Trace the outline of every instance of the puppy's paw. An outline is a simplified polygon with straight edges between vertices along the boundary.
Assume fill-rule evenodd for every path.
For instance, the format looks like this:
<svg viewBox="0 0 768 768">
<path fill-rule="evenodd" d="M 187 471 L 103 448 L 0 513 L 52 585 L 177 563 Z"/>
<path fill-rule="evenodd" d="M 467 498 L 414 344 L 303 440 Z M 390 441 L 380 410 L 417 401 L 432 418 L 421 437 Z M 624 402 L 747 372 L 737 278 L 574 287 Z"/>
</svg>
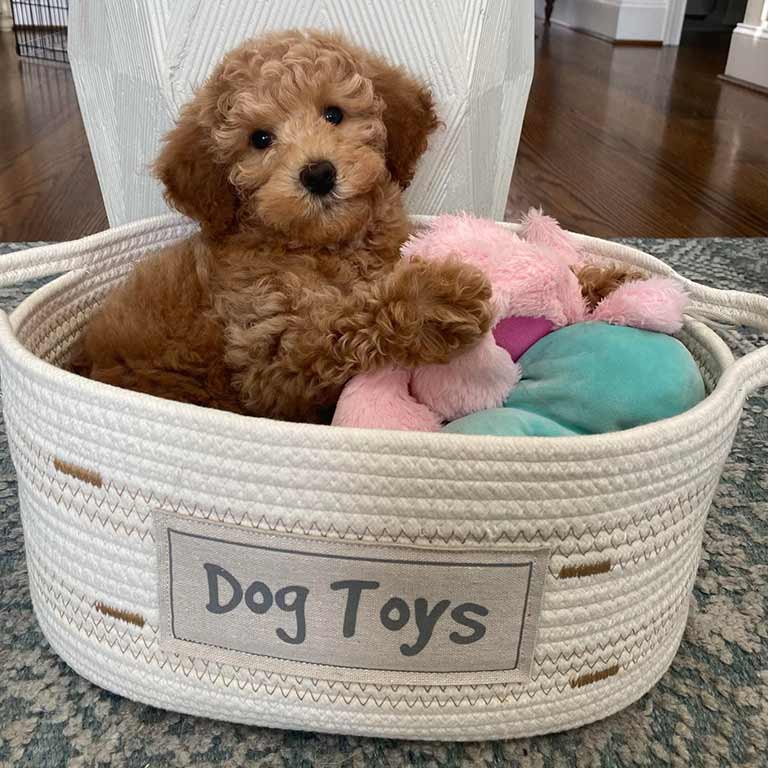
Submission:
<svg viewBox="0 0 768 768">
<path fill-rule="evenodd" d="M 447 362 L 478 341 L 490 328 L 493 316 L 491 302 L 491 285 L 482 272 L 471 266 L 452 260 L 441 263 L 413 262 L 398 275 L 395 303 L 396 312 L 400 317 L 403 334 L 399 358 L 401 363 L 411 366 Z"/>
<path fill-rule="evenodd" d="M 490 329 L 493 316 L 493 310 L 490 302 L 492 293 L 490 282 L 480 270 L 472 266 L 453 261 L 434 265 L 427 284 L 425 314 L 425 319 L 443 338 L 449 357 L 454 357 L 453 350 L 462 351 L 476 342 Z"/>
</svg>

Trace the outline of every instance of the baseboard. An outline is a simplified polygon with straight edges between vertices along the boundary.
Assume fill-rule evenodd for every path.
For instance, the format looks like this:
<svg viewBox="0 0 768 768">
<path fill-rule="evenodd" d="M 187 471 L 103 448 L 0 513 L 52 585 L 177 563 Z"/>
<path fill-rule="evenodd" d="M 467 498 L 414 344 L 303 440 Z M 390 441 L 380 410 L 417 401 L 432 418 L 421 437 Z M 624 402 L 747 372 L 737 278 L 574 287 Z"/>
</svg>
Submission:
<svg viewBox="0 0 768 768">
<path fill-rule="evenodd" d="M 589 33 L 612 42 L 646 45 L 663 44 L 666 18 L 666 0 L 556 0 L 552 16 L 552 21 L 571 28 Z M 545 6 L 544 0 L 536 0 L 536 15 L 543 17 Z"/>
<path fill-rule="evenodd" d="M 606 43 L 613 46 L 617 41 L 595 31 L 579 27 L 570 26 L 557 19 L 553 18 L 551 20 L 551 25 L 565 28 L 578 33 L 588 36 Z"/>
<path fill-rule="evenodd" d="M 571 27 L 554 18 L 550 21 L 553 25 L 563 27 L 588 36 L 616 47 L 661 47 L 665 44 L 661 41 L 651 40 L 617 40 L 591 30 L 579 27 Z"/>
<path fill-rule="evenodd" d="M 621 47 L 662 47 L 665 43 L 661 40 L 615 40 L 611 41 L 614 46 Z"/>
<path fill-rule="evenodd" d="M 725 74 L 717 75 L 718 79 L 730 84 L 734 85 L 766 95 L 768 95 L 768 87 L 763 87 L 754 83 L 739 79 Z"/>
<path fill-rule="evenodd" d="M 743 24 L 739 24 L 733 32 L 725 73 L 726 79 L 743 84 L 750 84 L 761 89 L 768 89 L 768 29 Z"/>
</svg>

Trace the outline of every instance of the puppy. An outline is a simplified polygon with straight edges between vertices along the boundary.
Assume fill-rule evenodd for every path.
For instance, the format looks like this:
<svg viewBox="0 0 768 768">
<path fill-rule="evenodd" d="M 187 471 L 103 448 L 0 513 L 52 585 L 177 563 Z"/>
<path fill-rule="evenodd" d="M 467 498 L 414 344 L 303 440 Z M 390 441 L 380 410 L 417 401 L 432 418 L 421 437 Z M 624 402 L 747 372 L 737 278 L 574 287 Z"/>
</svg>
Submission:
<svg viewBox="0 0 768 768">
<path fill-rule="evenodd" d="M 448 361 L 478 340 L 491 326 L 490 286 L 478 270 L 458 263 L 405 263 L 398 253 L 409 229 L 401 198 L 438 122 L 429 91 L 401 70 L 331 34 L 292 31 L 250 40 L 228 54 L 180 115 L 154 167 L 170 204 L 200 223 L 200 233 L 143 261 L 106 299 L 87 325 L 72 367 L 81 374 L 106 383 L 175 400 L 249 414 L 287 420 L 328 421 L 345 382 L 355 374 L 391 364 L 407 367 Z"/>
</svg>

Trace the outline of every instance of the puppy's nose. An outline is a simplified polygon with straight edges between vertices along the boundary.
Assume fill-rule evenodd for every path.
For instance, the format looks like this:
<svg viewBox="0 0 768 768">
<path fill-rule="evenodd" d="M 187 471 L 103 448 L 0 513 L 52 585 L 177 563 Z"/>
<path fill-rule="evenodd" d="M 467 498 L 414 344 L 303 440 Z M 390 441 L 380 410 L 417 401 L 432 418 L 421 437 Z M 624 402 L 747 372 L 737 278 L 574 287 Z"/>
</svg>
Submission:
<svg viewBox="0 0 768 768">
<path fill-rule="evenodd" d="M 303 168 L 300 173 L 300 180 L 303 186 L 312 193 L 318 195 L 325 195 L 332 191 L 334 187 L 336 179 L 336 168 L 331 162 L 324 160 L 322 161 L 310 163 Z"/>
</svg>

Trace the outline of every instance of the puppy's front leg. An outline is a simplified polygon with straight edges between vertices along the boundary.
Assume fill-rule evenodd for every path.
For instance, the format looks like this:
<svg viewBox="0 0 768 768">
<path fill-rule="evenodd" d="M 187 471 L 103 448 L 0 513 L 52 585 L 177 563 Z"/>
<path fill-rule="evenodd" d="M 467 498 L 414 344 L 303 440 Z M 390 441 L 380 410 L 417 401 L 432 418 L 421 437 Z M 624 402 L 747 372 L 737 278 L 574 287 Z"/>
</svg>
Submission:
<svg viewBox="0 0 768 768">
<path fill-rule="evenodd" d="M 331 298 L 315 294 L 306 302 L 306 314 L 296 318 L 296 331 L 283 346 L 286 365 L 293 370 L 310 369 L 316 371 L 325 380 L 341 384 L 358 373 L 394 364 L 409 368 L 428 363 L 445 363 L 473 344 L 489 329 L 492 317 L 490 285 L 479 270 L 453 261 L 441 264 L 415 261 L 401 263 L 385 277 L 358 287 L 345 296 L 340 294 Z"/>
<path fill-rule="evenodd" d="M 370 286 L 368 297 L 374 321 L 366 327 L 352 328 L 348 338 L 353 343 L 360 343 L 361 338 L 366 341 L 360 361 L 362 367 L 369 368 L 394 363 L 410 368 L 421 365 L 446 363 L 471 346 L 490 329 L 493 313 L 490 303 L 491 285 L 478 269 L 455 260 L 440 263 L 415 260 L 410 262 L 402 262 L 383 280 Z M 342 349 L 347 338 L 342 334 Z"/>
<path fill-rule="evenodd" d="M 235 380 L 246 408 L 252 412 L 282 418 L 310 419 L 319 406 L 334 404 L 345 382 L 357 374 L 395 363 L 404 367 L 447 362 L 477 341 L 491 327 L 490 284 L 477 269 L 452 261 L 441 264 L 414 261 L 399 263 L 393 271 L 381 279 L 354 288 L 346 295 L 334 287 L 311 291 L 307 289 L 289 299 L 282 290 L 265 297 L 257 304 L 263 309 L 271 305 L 275 311 L 228 328 L 228 361 L 236 369 Z"/>
</svg>

